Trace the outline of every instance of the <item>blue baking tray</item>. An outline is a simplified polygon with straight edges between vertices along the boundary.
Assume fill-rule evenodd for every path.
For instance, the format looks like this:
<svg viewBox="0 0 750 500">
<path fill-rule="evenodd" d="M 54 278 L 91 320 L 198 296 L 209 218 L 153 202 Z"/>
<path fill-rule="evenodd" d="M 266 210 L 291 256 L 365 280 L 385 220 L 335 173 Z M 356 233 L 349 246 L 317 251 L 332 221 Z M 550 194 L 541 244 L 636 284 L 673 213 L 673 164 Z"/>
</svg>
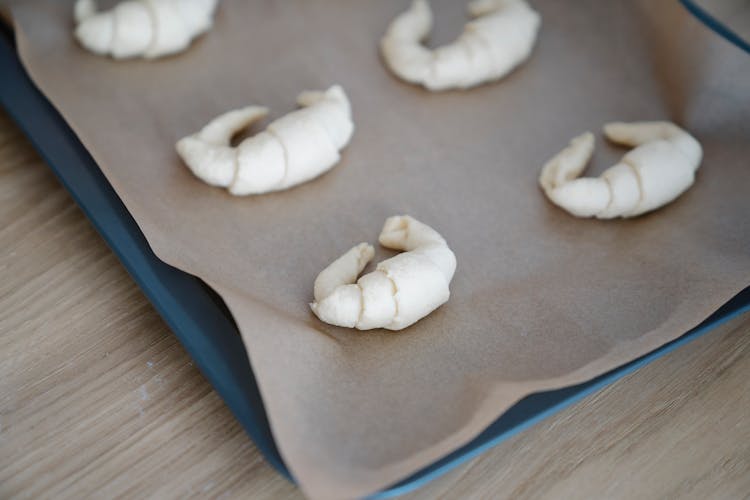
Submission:
<svg viewBox="0 0 750 500">
<path fill-rule="evenodd" d="M 750 40 L 746 40 L 728 26 L 701 7 L 692 0 L 680 0 L 683 6 L 698 19 L 715 32 L 727 40 L 749 53 L 750 53 Z M 750 8 L 750 5 L 745 8 Z"/>
<path fill-rule="evenodd" d="M 11 30 L 0 23 L 0 102 L 29 138 L 49 166 L 176 335 L 202 372 L 226 403 L 270 464 L 286 477 L 293 480 L 276 447 L 252 369 L 236 326 L 222 299 L 200 280 L 160 261 L 152 251 L 136 223 L 87 151 L 60 115 L 33 84 L 18 59 Z M 729 319 L 750 309 L 750 286 L 728 302 L 696 328 L 657 350 L 585 383 L 558 390 L 536 393 L 521 400 L 468 444 L 400 482 L 370 497 L 387 498 L 411 491 L 502 441 L 701 335 Z"/>
</svg>

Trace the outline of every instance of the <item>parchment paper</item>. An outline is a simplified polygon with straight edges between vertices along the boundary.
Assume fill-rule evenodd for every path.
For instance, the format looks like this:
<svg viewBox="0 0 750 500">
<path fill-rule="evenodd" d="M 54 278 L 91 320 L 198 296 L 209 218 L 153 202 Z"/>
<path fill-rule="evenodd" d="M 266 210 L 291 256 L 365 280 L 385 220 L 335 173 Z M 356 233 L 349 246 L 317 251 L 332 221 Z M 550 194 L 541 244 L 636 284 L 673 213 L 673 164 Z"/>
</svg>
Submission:
<svg viewBox="0 0 750 500">
<path fill-rule="evenodd" d="M 21 56 L 33 79 L 76 131 L 163 260 L 208 282 L 225 299 L 242 333 L 280 452 L 306 495 L 319 498 L 344 498 L 367 494 L 394 483 L 469 441 L 516 401 L 531 392 L 581 382 L 651 350 L 689 330 L 750 283 L 749 57 L 708 31 L 673 2 L 533 0 L 543 17 L 540 41 L 528 63 L 501 82 L 465 92 L 430 93 L 396 80 L 382 67 L 376 44 L 390 19 L 408 5 L 407 0 L 354 1 L 350 0 L 223 0 L 213 30 L 183 54 L 156 61 L 117 62 L 84 52 L 72 39 L 72 1 L 21 1 L 12 6 Z M 225 110 L 254 103 L 271 106 L 274 118 L 291 110 L 299 90 L 342 84 L 352 100 L 357 131 L 339 166 L 321 178 L 289 191 L 239 199 L 195 179 L 175 154 L 173 144 Z M 666 209 L 632 220 L 599 221 L 576 219 L 548 203 L 536 185 L 541 165 L 583 130 L 597 131 L 609 120 L 673 119 L 694 133 L 706 149 L 696 185 Z M 374 242 L 386 216 L 406 212 L 443 233 L 459 260 L 449 303 L 402 333 L 353 331 L 321 324 L 309 311 L 314 277 L 330 261 L 361 240 Z M 462 1 L 433 1 L 437 18 L 433 44 L 452 40 L 465 23 Z M 591 173 L 599 173 L 625 152 L 600 140 Z M 378 259 L 392 254 L 380 248 Z"/>
</svg>

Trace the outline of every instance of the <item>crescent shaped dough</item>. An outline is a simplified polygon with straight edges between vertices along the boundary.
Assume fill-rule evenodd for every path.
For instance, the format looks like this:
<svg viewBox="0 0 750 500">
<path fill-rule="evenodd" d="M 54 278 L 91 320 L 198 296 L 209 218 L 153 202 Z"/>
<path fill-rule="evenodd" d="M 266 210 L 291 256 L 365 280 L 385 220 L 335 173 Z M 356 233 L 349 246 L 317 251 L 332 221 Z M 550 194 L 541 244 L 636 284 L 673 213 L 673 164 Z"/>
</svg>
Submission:
<svg viewBox="0 0 750 500">
<path fill-rule="evenodd" d="M 394 216 L 387 219 L 379 237 L 379 242 L 385 247 L 404 252 L 379 263 L 374 271 L 356 279 L 374 255 L 374 248 L 366 243 L 360 243 L 333 262 L 319 274 L 314 284 L 314 302 L 309 306 L 320 320 L 333 325 L 366 330 L 377 328 L 400 330 L 409 326 L 430 313 L 449 299 L 449 285 L 456 269 L 456 258 L 441 235 L 433 229 L 409 216 Z"/>
<path fill-rule="evenodd" d="M 540 15 L 530 7 L 525 0 L 476 0 L 468 4 L 468 12 L 474 19 L 466 24 L 463 32 L 453 43 L 431 50 L 422 45 L 422 41 L 428 36 L 432 28 L 432 14 L 427 0 L 414 0 L 410 8 L 393 20 L 381 41 L 381 51 L 386 64 L 395 75 L 408 82 L 422 85 L 429 90 L 438 91 L 454 88 L 465 89 L 502 78 L 529 57 L 535 42 L 541 21 Z"/>
<path fill-rule="evenodd" d="M 297 101 L 301 108 L 273 121 L 266 130 L 244 140 L 236 147 L 229 146 L 232 136 L 269 114 L 267 108 L 252 106 L 228 112 L 214 119 L 200 131 L 177 142 L 176 150 L 186 164 L 196 176 L 210 185 L 228 188 L 232 195 L 260 194 L 289 188 L 317 177 L 332 168 L 340 159 L 339 151 L 348 144 L 354 131 L 349 100 L 341 87 L 336 84 L 324 92 L 314 91 L 304 91 L 298 96 Z"/>
<path fill-rule="evenodd" d="M 688 189 L 694 182 L 696 172 L 702 159 L 702 148 L 698 141 L 682 129 L 670 122 L 649 122 L 605 124 L 604 133 L 609 140 L 622 145 L 636 146 L 619 161 L 596 178 L 579 178 L 594 152 L 594 137 L 589 131 L 573 139 L 568 147 L 554 157 L 543 167 L 539 180 L 541 187 L 552 202 L 576 216 L 606 219 L 618 217 L 634 217 L 656 209 L 671 202 Z"/>
<path fill-rule="evenodd" d="M 150 59 L 183 51 L 194 38 L 210 29 L 217 0 L 128 0 L 121 2 L 108 11 L 97 12 L 95 0 L 77 0 L 74 9 L 74 14 L 77 24 L 75 35 L 81 45 L 95 54 L 110 55 L 116 59 L 121 59 L 141 56 Z"/>
</svg>

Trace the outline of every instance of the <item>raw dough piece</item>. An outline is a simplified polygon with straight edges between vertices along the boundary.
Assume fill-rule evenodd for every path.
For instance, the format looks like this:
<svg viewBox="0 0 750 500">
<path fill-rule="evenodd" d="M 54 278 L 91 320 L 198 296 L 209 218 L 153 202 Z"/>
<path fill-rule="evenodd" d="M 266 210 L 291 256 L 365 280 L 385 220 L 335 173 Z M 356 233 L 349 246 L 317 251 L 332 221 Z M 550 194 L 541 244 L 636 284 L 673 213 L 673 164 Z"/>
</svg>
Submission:
<svg viewBox="0 0 750 500">
<path fill-rule="evenodd" d="M 252 106 L 228 112 L 214 119 L 199 132 L 178 141 L 175 149 L 193 173 L 208 184 L 227 188 L 232 195 L 259 194 L 288 188 L 315 178 L 333 167 L 340 159 L 339 151 L 349 142 L 354 130 L 349 100 L 341 87 L 336 85 L 325 91 L 305 91 L 298 96 L 297 102 L 302 107 L 272 122 L 266 130 L 244 140 L 236 147 L 229 146 L 232 136 L 268 114 L 268 108 Z"/>
<path fill-rule="evenodd" d="M 702 158 L 702 149 L 698 141 L 685 131 L 670 122 L 637 122 L 633 123 L 611 123 L 604 126 L 604 135 L 615 143 L 636 147 L 624 156 L 618 164 L 608 169 L 596 178 L 579 178 L 593 154 L 594 138 L 590 131 L 573 139 L 568 147 L 554 157 L 543 167 L 539 180 L 541 187 L 552 202 L 578 217 L 596 217 L 602 219 L 637 216 L 656 209 L 674 200 L 692 185 Z"/>
<path fill-rule="evenodd" d="M 539 14 L 531 8 L 525 0 L 476 0 L 468 4 L 468 12 L 474 19 L 466 24 L 463 32 L 454 43 L 431 50 L 422 45 L 422 41 L 428 36 L 432 28 L 432 14 L 427 0 L 414 0 L 409 10 L 401 14 L 393 20 L 381 41 L 381 49 L 384 60 L 392 72 L 405 81 L 422 85 L 433 92 L 454 88 L 466 89 L 487 82 L 500 79 L 529 57 L 535 42 L 541 21 Z"/>
<path fill-rule="evenodd" d="M 217 0 L 124 0 L 110 10 L 97 13 L 95 0 L 77 0 L 74 10 L 77 27 L 74 34 L 82 45 L 91 52 L 102 55 L 110 55 L 117 59 L 136 57 L 140 56 L 149 59 L 179 52 L 187 48 L 192 39 L 207 31 L 211 28 Z"/>
<path fill-rule="evenodd" d="M 387 219 L 379 237 L 380 245 L 405 252 L 379 263 L 374 271 L 356 279 L 374 255 L 373 246 L 361 242 L 332 263 L 318 275 L 314 285 L 315 301 L 310 306 L 318 318 L 329 324 L 363 330 L 378 328 L 400 330 L 409 326 L 430 313 L 449 299 L 449 285 L 456 269 L 456 258 L 441 235 L 433 229 L 409 216 L 394 216 Z"/>
</svg>

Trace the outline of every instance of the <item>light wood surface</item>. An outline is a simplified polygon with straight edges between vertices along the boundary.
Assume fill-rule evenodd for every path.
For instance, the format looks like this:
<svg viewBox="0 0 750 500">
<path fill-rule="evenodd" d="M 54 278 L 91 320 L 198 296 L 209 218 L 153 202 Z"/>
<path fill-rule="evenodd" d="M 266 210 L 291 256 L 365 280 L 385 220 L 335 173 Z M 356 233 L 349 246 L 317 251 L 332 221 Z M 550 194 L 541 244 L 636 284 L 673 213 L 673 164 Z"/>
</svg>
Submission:
<svg viewBox="0 0 750 500">
<path fill-rule="evenodd" d="M 269 466 L 116 259 L 11 120 L 0 111 L 0 498 L 183 498 L 188 497 L 284 499 L 301 497 L 300 493 Z M 745 315 L 655 362 L 438 479 L 406 498 L 750 498 L 750 316 Z"/>
</svg>

